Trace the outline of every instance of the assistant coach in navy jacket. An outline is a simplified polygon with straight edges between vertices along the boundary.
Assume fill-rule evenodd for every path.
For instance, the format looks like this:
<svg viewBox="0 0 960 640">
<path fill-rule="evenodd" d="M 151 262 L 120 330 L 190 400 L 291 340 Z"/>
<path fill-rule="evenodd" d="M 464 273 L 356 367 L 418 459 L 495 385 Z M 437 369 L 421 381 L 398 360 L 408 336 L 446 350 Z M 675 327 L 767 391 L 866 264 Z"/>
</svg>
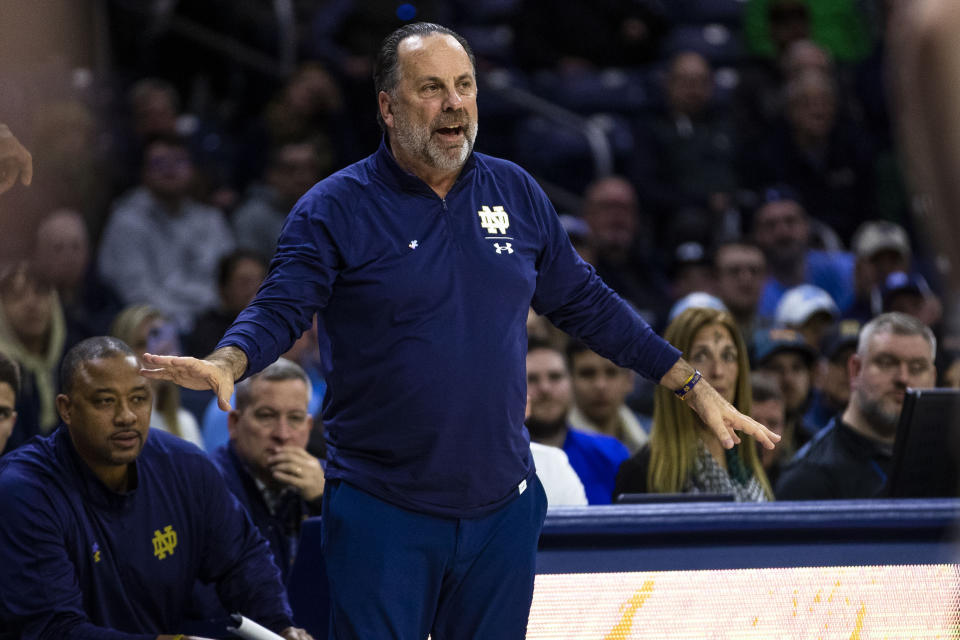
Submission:
<svg viewBox="0 0 960 640">
<path fill-rule="evenodd" d="M 323 506 L 323 547 L 330 583 L 333 638 L 498 638 L 524 638 L 533 586 L 536 545 L 546 508 L 524 428 L 526 319 L 529 306 L 612 361 L 674 388 L 689 387 L 700 378 L 573 250 L 546 195 L 526 172 L 510 162 L 472 152 L 477 129 L 477 90 L 474 59 L 464 38 L 441 26 L 418 22 L 398 29 L 384 40 L 373 72 L 384 139 L 376 153 L 318 183 L 296 204 L 287 218 L 270 271 L 255 300 L 242 312 L 211 355 L 204 360 L 146 355 L 147 374 L 195 388 L 213 388 L 226 409 L 234 381 L 261 369 L 287 349 L 319 312 L 326 333 L 323 348 L 330 370 L 323 414 L 328 443 L 327 480 Z M 703 381 L 686 394 L 705 421 L 731 447 L 738 428 L 754 434 L 772 447 L 775 436 L 740 414 Z"/>
<path fill-rule="evenodd" d="M 87 338 L 70 350 L 63 361 L 58 409 L 64 425 L 46 438 L 37 438 L 0 459 L 0 628 L 23 639 L 163 640 L 182 630 L 196 580 L 215 584 L 221 601 L 228 611 L 239 611 L 291 640 L 305 640 L 311 636 L 294 627 L 282 582 L 265 541 L 230 492 L 213 463 L 197 447 L 169 434 L 149 428 L 152 393 L 129 346 L 113 337 Z"/>
</svg>

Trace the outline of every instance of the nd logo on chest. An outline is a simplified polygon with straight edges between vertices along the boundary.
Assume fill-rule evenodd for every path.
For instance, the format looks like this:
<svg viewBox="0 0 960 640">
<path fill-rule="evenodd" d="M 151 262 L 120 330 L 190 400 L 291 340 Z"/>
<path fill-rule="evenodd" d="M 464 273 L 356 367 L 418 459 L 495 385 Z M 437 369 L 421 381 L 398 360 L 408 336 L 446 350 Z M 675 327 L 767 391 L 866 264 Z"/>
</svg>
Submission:
<svg viewBox="0 0 960 640">
<path fill-rule="evenodd" d="M 161 560 L 173 554 L 178 542 L 177 532 L 173 530 L 172 525 L 167 525 L 162 532 L 158 529 L 154 531 L 154 535 L 152 541 L 154 549 L 154 555 Z"/>
<path fill-rule="evenodd" d="M 512 240 L 513 238 L 506 235 L 507 230 L 510 226 L 509 217 L 503 206 L 489 206 L 485 205 L 477 212 L 480 219 L 480 223 L 482 227 L 488 235 L 484 238 L 490 240 L 498 240 L 492 246 L 497 254 L 513 254 L 514 250 L 511 242 L 498 242 L 501 240 Z"/>
</svg>

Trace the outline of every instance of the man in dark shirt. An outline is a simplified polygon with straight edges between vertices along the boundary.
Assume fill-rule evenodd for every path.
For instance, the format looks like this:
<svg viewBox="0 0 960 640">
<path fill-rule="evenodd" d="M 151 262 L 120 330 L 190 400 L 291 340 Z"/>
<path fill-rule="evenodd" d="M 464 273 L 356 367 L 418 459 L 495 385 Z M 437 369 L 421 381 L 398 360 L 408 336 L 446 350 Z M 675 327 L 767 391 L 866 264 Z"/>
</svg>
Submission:
<svg viewBox="0 0 960 640">
<path fill-rule="evenodd" d="M 261 372 L 242 381 L 236 387 L 236 408 L 228 414 L 229 443 L 220 447 L 214 454 L 214 458 L 234 495 L 247 509 L 257 527 L 269 543 L 276 563 L 285 582 L 295 558 L 301 524 L 304 518 L 320 515 L 325 478 L 320 462 L 306 451 L 313 421 L 308 409 L 311 393 L 310 381 L 305 371 L 294 362 L 281 358 Z"/>
<path fill-rule="evenodd" d="M 816 435 L 798 454 L 780 476 L 775 492 L 777 499 L 845 499 L 874 497 L 884 487 L 890 467 L 894 440 L 906 389 L 933 387 L 936 381 L 934 362 L 937 341 L 930 329 L 911 316 L 894 312 L 880 315 L 862 328 L 856 352 L 848 362 L 851 380 L 851 398 L 844 412 Z"/>
<path fill-rule="evenodd" d="M 323 509 L 323 547 L 331 593 L 331 636 L 335 638 L 427 637 L 523 638 L 533 593 L 537 541 L 546 511 L 546 498 L 531 461 L 528 433 L 524 430 L 526 323 L 529 307 L 615 361 L 679 392 L 729 449 L 737 439 L 734 429 L 757 436 L 770 448 L 779 438 L 740 413 L 710 386 L 576 255 L 547 196 L 526 172 L 510 162 L 472 151 L 477 129 L 477 89 L 474 59 L 464 38 L 439 25 L 413 22 L 386 37 L 375 67 L 379 120 L 386 135 L 377 153 L 319 182 L 298 201 L 284 226 L 270 272 L 253 302 L 240 315 L 213 353 L 203 360 L 144 354 L 145 375 L 215 392 L 226 410 L 235 381 L 272 363 L 320 313 L 331 371 L 324 413 L 328 449 Z"/>
<path fill-rule="evenodd" d="M 198 580 L 215 584 L 222 604 L 229 611 L 239 611 L 290 640 L 309 640 L 308 633 L 293 627 L 286 595 L 266 544 L 229 491 L 215 467 L 199 449 L 168 433 L 149 429 L 151 390 L 130 347 L 115 338 L 101 337 L 81 341 L 64 357 L 57 407 L 64 424 L 48 437 L 33 440 L 0 460 L 0 628 L 26 640 L 39 639 L 170 640 L 188 624 L 192 586 Z"/>
</svg>

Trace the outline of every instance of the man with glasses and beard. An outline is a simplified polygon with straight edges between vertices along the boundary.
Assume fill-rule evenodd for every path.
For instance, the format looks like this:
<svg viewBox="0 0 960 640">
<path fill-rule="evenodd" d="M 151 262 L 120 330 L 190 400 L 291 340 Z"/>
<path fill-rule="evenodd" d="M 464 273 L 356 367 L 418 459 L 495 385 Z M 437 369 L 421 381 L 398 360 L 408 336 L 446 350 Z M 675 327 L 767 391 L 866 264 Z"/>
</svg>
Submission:
<svg viewBox="0 0 960 640">
<path fill-rule="evenodd" d="M 285 351 L 319 313 L 324 329 L 320 349 L 330 371 L 323 415 L 328 446 L 323 512 L 323 547 L 331 594 L 331 638 L 524 638 L 533 591 L 537 542 L 546 510 L 546 497 L 536 476 L 524 428 L 526 323 L 529 306 L 615 361 L 682 393 L 729 449 L 738 438 L 733 429 L 755 434 L 771 448 L 777 437 L 733 408 L 628 306 L 575 253 L 551 203 L 531 176 L 512 163 L 472 151 L 477 131 L 477 89 L 474 59 L 464 38 L 437 24 L 411 23 L 385 38 L 373 71 L 384 141 L 377 152 L 319 182 L 293 207 L 281 234 L 271 269 L 253 302 L 242 312 L 212 354 L 201 360 L 145 354 L 145 375 L 215 392 L 226 410 L 235 380 L 263 369 Z"/>
<path fill-rule="evenodd" d="M 851 395 L 846 409 L 799 451 L 791 464 L 783 470 L 775 489 L 777 500 L 818 499 L 847 499 L 875 497 L 885 484 L 891 466 L 894 440 L 906 389 L 934 387 L 936 382 L 935 358 L 936 340 L 931 330 L 912 316 L 896 312 L 879 315 L 864 326 L 860 333 L 856 352 L 848 361 Z"/>
</svg>

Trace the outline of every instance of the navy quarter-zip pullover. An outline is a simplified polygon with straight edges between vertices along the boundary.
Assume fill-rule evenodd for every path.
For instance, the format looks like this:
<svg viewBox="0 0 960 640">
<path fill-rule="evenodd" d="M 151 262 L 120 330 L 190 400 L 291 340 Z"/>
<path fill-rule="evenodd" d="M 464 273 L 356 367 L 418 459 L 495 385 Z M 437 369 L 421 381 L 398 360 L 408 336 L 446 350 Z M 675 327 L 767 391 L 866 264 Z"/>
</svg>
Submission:
<svg viewBox="0 0 960 640">
<path fill-rule="evenodd" d="M 529 174 L 511 162 L 473 152 L 445 199 L 397 164 L 384 141 L 376 153 L 318 183 L 302 197 L 288 216 L 268 275 L 252 305 L 243 311 L 218 346 L 236 345 L 249 356 L 248 374 L 261 370 L 289 348 L 319 311 L 324 335 L 322 350 L 329 363 L 328 388 L 323 413 L 328 442 L 327 478 L 342 479 L 394 505 L 438 516 L 473 517 L 489 513 L 507 502 L 534 470 L 524 425 L 526 321 L 529 306 L 612 361 L 658 381 L 679 358 L 679 352 L 660 338 L 574 251 L 546 195 Z"/>
<path fill-rule="evenodd" d="M 62 426 L 47 438 L 37 438 L 0 459 L 0 624 L 24 640 L 153 640 L 158 634 L 180 632 L 196 580 L 215 583 L 221 600 L 228 611 L 239 611 L 277 632 L 292 625 L 291 613 L 280 577 L 267 545 L 210 460 L 197 447 L 167 433 L 152 429 L 131 471 L 136 479 L 128 493 L 115 493 L 102 484 L 77 454 L 66 427 Z"/>
</svg>

